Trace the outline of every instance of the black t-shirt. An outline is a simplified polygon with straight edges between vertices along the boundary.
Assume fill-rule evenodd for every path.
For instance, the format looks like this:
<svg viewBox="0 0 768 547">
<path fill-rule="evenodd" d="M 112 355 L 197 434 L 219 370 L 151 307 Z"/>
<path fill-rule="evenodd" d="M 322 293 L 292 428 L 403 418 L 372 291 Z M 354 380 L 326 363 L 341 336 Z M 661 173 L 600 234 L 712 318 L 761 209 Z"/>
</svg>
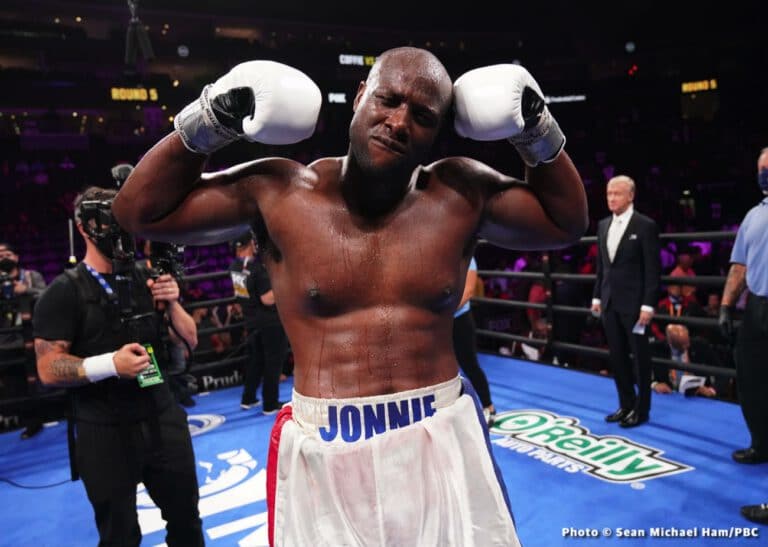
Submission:
<svg viewBox="0 0 768 547">
<path fill-rule="evenodd" d="M 256 328 L 264 326 L 272 326 L 280 324 L 276 305 L 264 305 L 260 297 L 271 290 L 271 284 L 266 269 L 260 260 L 255 257 L 248 257 L 247 259 L 235 258 L 230 265 L 229 269 L 235 294 L 243 310 L 246 328 Z"/>
<path fill-rule="evenodd" d="M 71 354 L 84 358 L 118 350 L 124 344 L 129 342 L 152 343 L 161 369 L 167 367 L 161 337 L 162 322 L 155 315 L 150 291 L 146 287 L 146 276 L 136 268 L 133 278 L 136 312 L 146 312 L 147 316 L 138 329 L 130 329 L 120 322 L 119 313 L 111 308 L 117 304 L 108 301 L 104 290 L 85 268 L 78 264 L 77 276 L 80 281 L 76 282 L 66 274 L 59 275 L 43 293 L 37 303 L 33 320 L 33 336 L 51 341 L 60 340 L 71 342 Z M 140 387 L 137 380 L 112 377 L 101 381 L 70 389 L 75 393 L 78 419 L 108 423 L 142 419 L 167 407 L 173 400 L 166 382 L 145 388 Z M 116 286 L 116 276 L 112 274 L 101 274 L 113 290 Z M 89 288 L 83 295 L 83 285 Z"/>
<path fill-rule="evenodd" d="M 63 275 L 59 275 L 51 284 L 43 294 L 38 304 L 33 321 L 34 336 L 49 340 L 60 340 L 73 341 L 76 334 L 76 327 L 79 315 L 79 305 L 76 288 L 73 283 Z"/>
</svg>

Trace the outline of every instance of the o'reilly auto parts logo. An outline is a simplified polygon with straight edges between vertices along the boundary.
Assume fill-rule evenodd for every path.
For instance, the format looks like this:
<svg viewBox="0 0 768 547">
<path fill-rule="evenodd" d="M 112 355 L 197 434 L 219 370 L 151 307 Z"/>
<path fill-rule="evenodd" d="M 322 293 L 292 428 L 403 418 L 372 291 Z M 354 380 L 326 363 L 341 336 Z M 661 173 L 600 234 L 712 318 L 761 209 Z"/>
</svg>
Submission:
<svg viewBox="0 0 768 547">
<path fill-rule="evenodd" d="M 559 416 L 539 409 L 524 409 L 498 413 L 490 432 L 504 437 L 491 441 L 496 445 L 524 453 L 570 472 L 580 471 L 606 481 L 617 483 L 642 481 L 692 470 L 692 467 L 660 457 L 661 451 L 652 447 L 639 444 L 620 436 L 600 436 L 592 434 L 573 417 Z"/>
</svg>

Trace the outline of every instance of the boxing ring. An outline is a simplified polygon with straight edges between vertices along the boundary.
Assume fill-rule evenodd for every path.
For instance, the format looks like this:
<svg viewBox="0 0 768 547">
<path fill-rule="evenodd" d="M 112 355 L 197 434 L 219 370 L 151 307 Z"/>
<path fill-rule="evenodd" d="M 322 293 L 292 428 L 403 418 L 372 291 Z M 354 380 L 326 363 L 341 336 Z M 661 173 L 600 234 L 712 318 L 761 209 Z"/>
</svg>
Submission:
<svg viewBox="0 0 768 547">
<path fill-rule="evenodd" d="M 609 355 L 608 350 L 587 345 L 570 343 L 557 340 L 553 336 L 553 325 L 557 320 L 557 316 L 570 315 L 590 316 L 592 311 L 587 307 L 580 307 L 558 304 L 553 299 L 553 284 L 558 281 L 570 283 L 588 284 L 590 288 L 595 284 L 596 275 L 590 274 L 556 273 L 550 267 L 549 253 L 541 253 L 542 265 L 541 272 L 478 270 L 478 275 L 483 278 L 490 277 L 537 280 L 543 282 L 546 298 L 543 304 L 521 300 L 475 297 L 472 301 L 475 308 L 479 305 L 497 306 L 515 309 L 534 309 L 542 311 L 547 323 L 546 336 L 542 338 L 534 338 L 479 328 L 477 332 L 479 337 L 550 348 L 559 353 L 591 356 L 607 361 Z M 681 363 L 667 359 L 653 357 L 653 363 L 702 375 L 712 375 L 725 378 L 735 378 L 735 369 L 731 367 L 714 367 L 699 363 Z M 725 276 L 675 276 L 663 275 L 660 279 L 660 285 L 665 286 L 669 284 L 714 288 L 721 292 L 726 279 Z M 659 236 L 661 242 L 730 241 L 735 238 L 735 232 L 687 232 L 685 233 L 664 233 Z M 654 314 L 654 322 L 664 326 L 669 323 L 676 323 L 688 326 L 714 330 L 718 328 L 717 319 L 711 318 Z M 596 244 L 597 240 L 596 236 L 582 237 L 579 244 L 583 245 Z"/>
<path fill-rule="evenodd" d="M 666 539 L 668 545 L 722 545 L 724 539 L 734 545 L 763 545 L 768 527 L 751 524 L 739 515 L 740 505 L 765 502 L 765 467 L 735 464 L 729 455 L 750 441 L 737 403 L 678 394 L 654 396 L 650 422 L 627 430 L 605 422 L 603 416 L 617 406 L 613 379 L 603 375 L 483 352 L 478 356 L 488 378 L 498 415 L 491 432 L 492 447 L 504 478 L 523 545 L 548 547 L 586 541 L 633 546 Z M 268 438 L 275 416 L 264 416 L 258 408 L 245 411 L 239 408 L 240 384 L 198 393 L 195 407 L 188 409 L 201 493 L 200 507 L 207 546 L 266 545 L 266 461 Z M 6 510 L 0 513 L 3 545 L 94 545 L 99 540 L 82 484 L 70 481 L 64 421 L 48 424 L 40 434 L 23 442 L 14 430 L 0 435 L 0 495 Z M 539 340 L 480 328 L 479 338 L 543 345 L 604 359 L 608 351 L 549 339 Z M 138 509 L 145 545 L 163 545 L 163 522 L 153 503 L 140 488 Z M 481 269 L 480 276 L 534 276 L 548 283 L 559 280 L 591 283 L 595 276 L 549 272 L 545 258 L 543 272 L 503 272 Z M 189 372 L 199 376 L 237 367 L 244 357 L 233 356 L 219 362 L 194 365 Z M 551 300 L 538 305 L 550 322 L 563 314 L 589 314 L 587 309 L 559 305 Z M 734 377 L 734 370 L 661 361 L 694 372 Z M 675 277 L 673 282 L 721 287 L 724 278 Z M 529 303 L 477 297 L 476 304 L 515 307 L 533 306 Z M 679 317 L 669 319 L 694 326 L 713 326 L 710 319 Z M 292 378 L 280 384 L 280 399 L 288 400 L 292 387 Z M 187 307 L 225 305 L 231 298 L 193 303 Z M 661 237 L 701 238 L 702 234 L 666 234 Z M 733 238 L 733 234 L 712 234 L 712 238 Z M 223 274 L 205 274 L 209 280 Z"/>
<path fill-rule="evenodd" d="M 654 398 L 651 422 L 627 431 L 603 421 L 606 410 L 615 406 L 615 388 L 611 378 L 482 353 L 479 360 L 487 374 L 499 417 L 491 435 L 493 451 L 502 470 L 523 545 L 544 547 L 573 544 L 575 534 L 600 534 L 599 543 L 619 542 L 626 546 L 645 544 L 653 534 L 696 533 L 685 545 L 723 545 L 723 538 L 706 536 L 755 527 L 741 518 L 737 508 L 746 503 L 757 503 L 764 499 L 765 468 L 740 465 L 730 459 L 731 450 L 745 446 L 749 439 L 737 404 L 676 394 Z M 238 406 L 240 386 L 197 395 L 197 406 L 189 410 L 201 492 L 200 506 L 207 546 L 266 545 L 265 471 L 268 435 L 275 416 L 264 416 L 258 408 L 243 412 Z M 0 513 L 4 545 L 96 545 L 98 537 L 81 483 L 69 481 L 65 423 L 57 423 L 25 442 L 14 432 L 0 435 L 0 475 L 16 484 L 0 482 L 0 497 L 6 509 Z M 162 544 L 164 533 L 158 511 L 146 496 L 139 494 L 139 513 L 146 546 Z M 756 527 L 759 538 L 735 540 L 734 544 L 762 545 L 768 527 Z M 615 538 L 621 531 L 646 534 L 646 538 Z M 292 385 L 290 379 L 280 385 L 281 398 L 289 396 Z M 683 544 L 668 540 L 667 545 Z"/>
</svg>

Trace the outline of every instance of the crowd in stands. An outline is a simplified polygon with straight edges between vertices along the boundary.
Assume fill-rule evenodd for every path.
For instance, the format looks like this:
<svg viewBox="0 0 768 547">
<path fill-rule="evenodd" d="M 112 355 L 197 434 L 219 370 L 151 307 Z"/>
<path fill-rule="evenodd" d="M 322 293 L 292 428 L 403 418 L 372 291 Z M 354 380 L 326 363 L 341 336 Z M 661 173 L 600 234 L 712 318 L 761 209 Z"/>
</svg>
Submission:
<svg viewBox="0 0 768 547">
<path fill-rule="evenodd" d="M 0 82 L 13 82 L 12 110 L 0 103 L 0 234 L 4 240 L 13 241 L 25 265 L 42 273 L 48 283 L 84 251 L 79 237 L 70 238 L 73 197 L 88 184 L 108 185 L 109 167 L 121 162 L 135 164 L 152 143 L 171 130 L 171 113 L 191 98 L 191 91 L 234 59 L 266 57 L 298 65 L 309 71 L 325 91 L 341 91 L 351 98 L 366 67 L 338 67 L 338 53 L 356 51 L 351 39 L 312 28 L 300 39 L 287 31 L 271 32 L 249 42 L 217 36 L 196 17 L 170 41 L 153 36 L 158 60 L 176 56 L 176 43 L 183 40 L 197 54 L 195 79 L 170 89 L 170 74 L 162 74 L 147 64 L 129 75 L 121 64 L 124 29 L 111 29 L 94 49 L 92 36 L 82 30 L 35 28 L 9 47 L 15 51 L 32 51 L 42 60 L 32 68 L 0 68 Z M 595 235 L 597 220 L 605 215 L 604 183 L 618 172 L 631 174 L 638 185 L 636 206 L 655 220 L 663 233 L 702 231 L 735 231 L 743 215 L 760 198 L 753 175 L 755 150 L 765 145 L 757 122 L 738 115 L 748 91 L 757 92 L 727 72 L 717 108 L 698 116 L 682 109 L 678 92 L 666 93 L 667 82 L 629 78 L 624 74 L 583 84 L 587 100 L 549 105 L 568 136 L 567 148 L 588 188 L 591 225 L 586 235 Z M 551 336 L 561 341 L 605 348 L 601 326 L 586 315 L 556 314 L 551 324 L 540 310 L 474 306 L 479 328 L 535 337 Z M 321 156 L 342 155 L 352 104 L 325 104 L 314 137 L 286 148 L 239 142 L 213 155 L 207 169 L 215 170 L 258 157 L 276 155 L 292 157 L 304 163 Z M 692 241 L 662 240 L 662 275 L 725 276 L 732 240 Z M 665 285 L 660 295 L 656 314 L 699 317 L 716 316 L 720 286 Z M 505 142 L 483 143 L 463 140 L 447 131 L 434 155 L 467 154 L 506 172 L 522 176 L 523 165 Z M 488 55 L 506 55 L 498 36 L 479 40 L 453 40 L 452 45 L 434 42 L 455 72 L 488 62 Z M 126 105 L 122 111 L 98 94 L 105 83 L 120 80 L 160 86 L 166 104 Z M 529 279 L 483 276 L 485 297 L 543 303 L 549 297 L 543 283 Z M 481 244 L 476 253 L 479 270 L 542 271 L 539 253 L 512 252 Z M 226 270 L 232 256 L 227 243 L 213 246 L 187 246 L 184 259 L 187 276 Z M 551 272 L 594 275 L 596 244 L 584 244 L 549 254 Z M 233 293 L 228 275 L 184 284 L 186 302 L 227 298 Z M 591 283 L 556 280 L 551 289 L 552 303 L 589 308 Z M 232 331 L 203 340 L 201 355 L 225 355 L 238 345 Z M 194 313 L 203 326 L 226 326 L 236 312 L 231 306 L 223 305 Z M 536 357 L 599 371 L 606 365 L 600 359 L 552 354 L 544 348 Z M 567 90 L 554 68 L 535 56 L 525 59 L 546 75 L 543 84 Z M 732 364 L 715 328 L 692 328 L 692 334 L 706 338 L 718 349 L 726 367 Z M 480 350 L 512 349 L 480 337 Z M 665 323 L 657 322 L 652 330 L 656 340 L 665 341 Z M 368 42 L 392 40 L 391 33 L 367 34 Z M 61 104 L 50 104 L 50 89 L 59 84 Z M 75 96 L 83 97 L 79 112 L 65 112 Z M 93 81 L 93 94 L 77 93 Z M 34 107 L 23 113 L 18 107 L 26 100 Z M 565 73 L 564 80 L 574 82 L 573 73 Z M 100 68 L 93 73 L 87 70 L 89 64 Z"/>
</svg>

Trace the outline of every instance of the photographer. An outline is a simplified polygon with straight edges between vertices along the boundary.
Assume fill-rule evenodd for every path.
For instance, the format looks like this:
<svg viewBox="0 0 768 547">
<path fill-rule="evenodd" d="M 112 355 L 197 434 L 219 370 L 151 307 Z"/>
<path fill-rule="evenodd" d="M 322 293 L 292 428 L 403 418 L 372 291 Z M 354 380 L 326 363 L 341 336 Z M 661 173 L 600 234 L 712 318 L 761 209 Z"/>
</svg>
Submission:
<svg viewBox="0 0 768 547">
<path fill-rule="evenodd" d="M 0 334 L 0 363 L 16 362 L 24 365 L 23 374 L 11 369 L 22 368 L 11 364 L 8 369 L 3 370 L 0 382 L 0 393 L 11 397 L 29 395 L 34 398 L 38 393 L 38 384 L 31 347 L 32 343 L 31 334 L 27 328 L 30 324 L 32 312 L 35 302 L 47 285 L 40 272 L 20 267 L 18 255 L 9 243 L 0 242 L 0 327 L 5 330 Z M 21 434 L 21 439 L 28 439 L 41 431 L 44 413 L 36 398 L 31 406 L 19 410 L 22 425 L 25 427 Z"/>
<path fill-rule="evenodd" d="M 136 486 L 142 481 L 166 520 L 166 544 L 187 547 L 204 544 L 198 508 L 199 495 L 193 450 L 184 410 L 175 403 L 167 384 L 156 365 L 168 365 L 162 340 L 165 329 L 175 341 L 183 338 L 190 347 L 196 346 L 195 323 L 178 302 L 179 288 L 172 275 L 164 274 L 155 279 L 135 263 L 132 239 L 112 218 L 111 205 L 116 191 L 91 186 L 75 200 L 75 222 L 86 243 L 86 257 L 75 267 L 58 276 L 39 299 L 33 321 L 38 371 L 43 384 L 71 388 L 74 414 L 69 426 L 74 479 L 79 471 L 94 512 L 101 544 L 139 545 L 142 539 L 136 511 Z"/>
<path fill-rule="evenodd" d="M 31 300 L 37 299 L 46 287 L 46 283 L 41 273 L 34 270 L 21 268 L 19 264 L 19 258 L 15 251 L 8 243 L 2 242 L 0 245 L 0 279 L 3 289 L 3 298 L 9 298 L 10 296 L 27 297 Z M 12 288 L 12 296 L 9 290 L 6 297 L 6 283 L 10 281 Z"/>
</svg>

